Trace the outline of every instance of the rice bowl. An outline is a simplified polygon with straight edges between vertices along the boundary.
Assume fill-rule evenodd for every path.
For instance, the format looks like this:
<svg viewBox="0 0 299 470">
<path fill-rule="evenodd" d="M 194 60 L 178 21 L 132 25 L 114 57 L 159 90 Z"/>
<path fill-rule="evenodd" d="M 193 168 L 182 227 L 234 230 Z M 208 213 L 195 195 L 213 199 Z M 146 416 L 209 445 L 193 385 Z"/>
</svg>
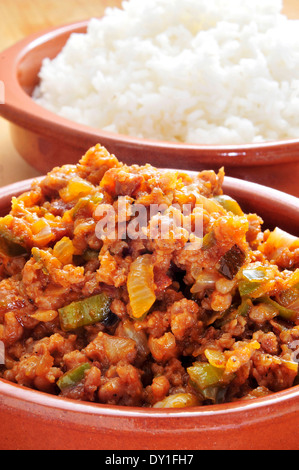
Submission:
<svg viewBox="0 0 299 470">
<path fill-rule="evenodd" d="M 202 1 L 178 1 L 160 0 L 139 2 L 131 0 L 123 3 L 123 9 L 108 9 L 101 20 L 93 19 L 89 22 L 87 34 L 73 34 L 63 49 L 54 60 L 44 59 L 39 76 L 40 82 L 33 95 L 38 104 L 67 119 L 105 131 L 141 138 L 183 143 L 227 145 L 291 139 L 299 136 L 297 113 L 299 98 L 299 54 L 298 21 L 288 19 L 281 14 L 282 2 L 266 0 L 262 2 L 246 0 L 240 4 L 234 0 L 206 2 Z"/>
</svg>

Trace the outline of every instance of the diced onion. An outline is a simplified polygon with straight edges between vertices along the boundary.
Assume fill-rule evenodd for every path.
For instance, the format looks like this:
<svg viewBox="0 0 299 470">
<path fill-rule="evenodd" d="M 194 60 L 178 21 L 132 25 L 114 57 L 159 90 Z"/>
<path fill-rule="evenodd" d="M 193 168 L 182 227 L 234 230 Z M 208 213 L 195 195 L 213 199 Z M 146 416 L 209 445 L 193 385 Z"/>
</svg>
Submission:
<svg viewBox="0 0 299 470">
<path fill-rule="evenodd" d="M 153 407 L 154 408 L 182 408 L 189 407 L 198 406 L 200 403 L 199 399 L 193 394 L 189 393 L 176 393 L 178 394 L 171 395 L 165 398 L 161 401 L 156 403 Z"/>
<path fill-rule="evenodd" d="M 216 282 L 219 278 L 218 274 L 216 273 L 212 273 L 204 272 L 199 275 L 198 276 L 194 284 L 191 289 L 191 293 L 199 293 L 205 290 L 205 289 L 209 289 L 214 288 Z"/>
<path fill-rule="evenodd" d="M 50 322 L 54 320 L 58 315 L 58 311 L 56 310 L 48 310 L 38 309 L 35 313 L 31 315 L 31 318 L 33 318 L 41 322 Z"/>
<path fill-rule="evenodd" d="M 61 263 L 65 265 L 70 264 L 72 263 L 73 257 L 75 250 L 72 242 L 68 237 L 64 237 L 54 245 L 53 254 L 56 258 L 58 258 Z"/>
<path fill-rule="evenodd" d="M 88 195 L 94 190 L 94 186 L 90 183 L 80 178 L 74 178 L 68 182 L 68 185 L 59 191 L 59 194 L 62 200 L 67 203 Z"/>
<path fill-rule="evenodd" d="M 131 312 L 133 319 L 142 319 L 146 313 L 150 310 L 156 299 L 154 288 L 154 279 L 153 266 L 151 262 L 151 255 L 142 255 L 132 262 L 128 276 L 127 285 L 130 301 Z"/>
<path fill-rule="evenodd" d="M 217 368 L 224 369 L 226 365 L 226 358 L 224 354 L 221 351 L 217 350 L 210 349 L 206 349 L 205 352 L 204 351 L 206 357 L 211 365 Z"/>
<path fill-rule="evenodd" d="M 37 245 L 41 247 L 41 246 L 45 246 L 49 244 L 55 237 L 51 230 L 51 228 L 48 222 L 43 218 L 35 222 L 32 226 L 32 232 L 34 236 L 34 240 Z"/>
<path fill-rule="evenodd" d="M 280 255 L 281 251 L 287 248 L 291 250 L 299 247 L 299 238 L 292 235 L 284 231 L 277 227 L 275 229 L 269 236 L 265 243 L 260 246 L 260 251 L 262 251 L 269 259 L 274 260 Z"/>
</svg>

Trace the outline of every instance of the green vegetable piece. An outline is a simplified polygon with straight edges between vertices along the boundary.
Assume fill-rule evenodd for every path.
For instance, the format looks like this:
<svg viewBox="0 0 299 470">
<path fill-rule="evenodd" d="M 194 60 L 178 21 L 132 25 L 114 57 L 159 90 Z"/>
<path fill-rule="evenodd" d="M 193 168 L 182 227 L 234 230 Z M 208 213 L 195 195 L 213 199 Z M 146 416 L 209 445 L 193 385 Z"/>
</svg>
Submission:
<svg viewBox="0 0 299 470">
<path fill-rule="evenodd" d="M 20 257 L 28 254 L 27 250 L 22 246 L 12 241 L 10 241 L 1 236 L 0 239 L 0 253 L 4 255 L 5 256 L 12 258 Z"/>
<path fill-rule="evenodd" d="M 262 286 L 264 282 L 270 280 L 271 276 L 265 267 L 261 266 L 253 268 L 246 268 L 242 270 L 242 279 L 239 283 L 239 292 L 242 297 L 249 296 L 253 294 Z"/>
<path fill-rule="evenodd" d="M 42 258 L 40 249 L 36 247 L 33 247 L 31 252 L 33 259 L 37 262 L 35 263 L 39 263 L 40 266 L 42 271 L 45 275 L 49 275 L 49 272 L 46 266 L 46 263 L 44 259 Z"/>
<path fill-rule="evenodd" d="M 105 320 L 109 314 L 110 310 L 111 299 L 103 293 L 78 301 L 73 302 L 65 307 L 58 309 L 61 327 L 65 331 L 71 331 L 84 326 L 94 324 Z"/>
<path fill-rule="evenodd" d="M 88 249 L 84 252 L 83 257 L 85 261 L 89 261 L 98 259 L 99 255 L 99 252 L 94 250 Z"/>
<path fill-rule="evenodd" d="M 266 270 L 261 266 L 253 269 L 247 268 L 249 269 L 243 269 L 242 274 L 246 279 L 250 281 L 254 281 L 267 280 L 268 278 Z"/>
<path fill-rule="evenodd" d="M 202 391 L 201 394 L 205 400 L 207 400 L 211 401 L 215 404 L 225 403 L 225 395 L 227 391 L 227 387 L 225 387 L 211 386 Z"/>
<path fill-rule="evenodd" d="M 58 380 L 57 384 L 61 391 L 63 391 L 69 388 L 74 386 L 82 381 L 85 375 L 85 372 L 91 368 L 91 364 L 89 363 L 84 363 L 75 368 L 74 368 L 66 373 Z"/>
<path fill-rule="evenodd" d="M 244 298 L 241 303 L 237 310 L 237 316 L 241 316 L 246 317 L 248 314 L 253 305 L 251 300 L 247 298 Z"/>
<path fill-rule="evenodd" d="M 9 230 L 2 226 L 0 228 L 0 253 L 5 256 L 11 258 L 20 257 L 28 254 L 27 249 L 22 245 L 22 241 L 17 237 L 14 236 Z"/>
<path fill-rule="evenodd" d="M 245 254 L 238 245 L 235 244 L 230 250 L 223 255 L 220 261 L 220 265 L 218 270 L 223 276 L 229 280 L 232 280 L 238 272 L 244 263 L 246 258 Z"/>
<path fill-rule="evenodd" d="M 204 250 L 204 251 L 209 249 L 216 244 L 216 241 L 215 236 L 213 231 L 212 231 L 208 233 L 204 236 L 202 243 L 202 250 Z"/>
<path fill-rule="evenodd" d="M 253 305 L 251 299 L 246 297 L 244 297 L 241 303 L 238 308 L 232 306 L 226 311 L 222 317 L 216 320 L 216 328 L 220 328 L 222 327 L 229 322 L 239 317 L 240 316 L 246 317 L 248 314 Z"/>
<path fill-rule="evenodd" d="M 238 216 L 243 216 L 244 214 L 241 208 L 237 202 L 232 198 L 230 196 L 224 195 L 220 195 L 213 198 L 218 202 L 219 202 L 224 209 L 228 212 L 230 212 Z"/>
<path fill-rule="evenodd" d="M 249 296 L 259 289 L 263 282 L 261 281 L 240 281 L 239 284 L 239 290 L 241 297 Z"/>
<path fill-rule="evenodd" d="M 261 302 L 272 306 L 279 311 L 279 316 L 280 316 L 286 320 L 291 320 L 295 319 L 298 315 L 298 314 L 299 313 L 294 310 L 284 307 L 275 301 L 270 298 L 270 297 L 265 296 L 258 299 L 260 303 Z"/>
<path fill-rule="evenodd" d="M 71 215 L 72 219 L 75 219 L 78 214 L 81 210 L 86 208 L 89 204 L 90 202 L 90 198 L 86 196 L 79 199 L 79 200 L 74 207 L 71 212 Z"/>
<path fill-rule="evenodd" d="M 208 387 L 212 387 L 220 384 L 222 379 L 224 375 L 225 369 L 217 368 L 212 365 L 208 363 L 195 362 L 191 367 L 187 368 L 187 371 L 190 378 L 191 383 L 197 390 L 201 392 L 208 388 Z"/>
<path fill-rule="evenodd" d="M 85 210 L 90 204 L 96 205 L 102 203 L 104 197 L 102 193 L 96 193 L 95 195 L 91 196 L 85 196 L 80 198 L 74 207 L 71 212 L 71 216 L 73 220 L 77 217 L 81 210 Z"/>
<path fill-rule="evenodd" d="M 104 197 L 103 193 L 99 193 L 101 192 L 97 193 L 91 197 L 91 202 L 94 204 L 101 204 L 103 201 Z"/>
</svg>

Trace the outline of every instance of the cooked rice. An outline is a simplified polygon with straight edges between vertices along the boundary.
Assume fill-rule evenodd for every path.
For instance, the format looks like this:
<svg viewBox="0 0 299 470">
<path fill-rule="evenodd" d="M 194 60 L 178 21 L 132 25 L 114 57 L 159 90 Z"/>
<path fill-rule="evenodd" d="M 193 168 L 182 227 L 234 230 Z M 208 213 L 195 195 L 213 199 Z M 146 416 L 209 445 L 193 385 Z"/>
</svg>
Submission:
<svg viewBox="0 0 299 470">
<path fill-rule="evenodd" d="M 238 144 L 299 137 L 299 49 L 298 20 L 288 20 L 282 13 L 282 0 L 277 0 L 131 0 L 123 2 L 123 9 L 108 8 L 103 18 L 90 20 L 87 34 L 73 34 L 55 60 L 45 59 L 40 72 L 40 84 L 32 96 L 40 105 L 68 119 L 103 130 L 144 138 L 191 143 L 218 144 Z"/>
</svg>

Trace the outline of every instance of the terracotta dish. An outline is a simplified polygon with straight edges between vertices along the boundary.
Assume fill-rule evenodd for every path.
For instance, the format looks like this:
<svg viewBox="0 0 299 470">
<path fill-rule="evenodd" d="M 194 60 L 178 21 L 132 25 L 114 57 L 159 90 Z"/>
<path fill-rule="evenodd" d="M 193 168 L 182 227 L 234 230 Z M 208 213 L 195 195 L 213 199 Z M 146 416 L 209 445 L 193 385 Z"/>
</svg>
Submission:
<svg viewBox="0 0 299 470">
<path fill-rule="evenodd" d="M 16 149 L 25 160 L 43 174 L 55 167 L 67 163 L 76 163 L 86 149 L 98 143 L 106 147 L 110 153 L 115 153 L 124 162 L 130 164 L 136 163 L 143 164 L 148 162 L 158 167 L 183 168 L 188 170 L 217 169 L 224 166 L 227 175 L 262 184 L 299 196 L 298 178 L 299 174 L 299 140 L 221 147 L 221 146 L 181 144 L 140 139 L 106 132 L 72 122 L 47 111 L 33 101 L 30 96 L 38 81 L 38 74 L 44 57 L 54 58 L 61 50 L 72 32 L 86 32 L 87 22 L 81 22 L 49 30 L 29 37 L 0 54 L 0 80 L 5 84 L 5 104 L 0 106 L 0 114 L 11 122 L 11 135 Z"/>
<path fill-rule="evenodd" d="M 190 409 L 150 409 L 101 405 L 70 400 L 35 391 L 4 381 L 0 379 L 0 449 L 5 450 L 27 449 L 36 450 L 79 450 L 83 449 L 126 450 L 142 449 L 159 450 L 209 450 L 213 449 L 238 450 L 256 449 L 263 450 L 293 450 L 298 448 L 299 386 L 262 398 L 228 404 L 207 406 Z M 299 235 L 299 202 L 297 198 L 260 185 L 226 177 L 223 191 L 237 199 L 245 210 L 258 212 L 264 219 L 266 227 L 273 227 L 277 225 L 295 235 Z M 30 180 L 0 188 L 0 215 L 9 212 L 11 197 L 30 189 Z"/>
</svg>

